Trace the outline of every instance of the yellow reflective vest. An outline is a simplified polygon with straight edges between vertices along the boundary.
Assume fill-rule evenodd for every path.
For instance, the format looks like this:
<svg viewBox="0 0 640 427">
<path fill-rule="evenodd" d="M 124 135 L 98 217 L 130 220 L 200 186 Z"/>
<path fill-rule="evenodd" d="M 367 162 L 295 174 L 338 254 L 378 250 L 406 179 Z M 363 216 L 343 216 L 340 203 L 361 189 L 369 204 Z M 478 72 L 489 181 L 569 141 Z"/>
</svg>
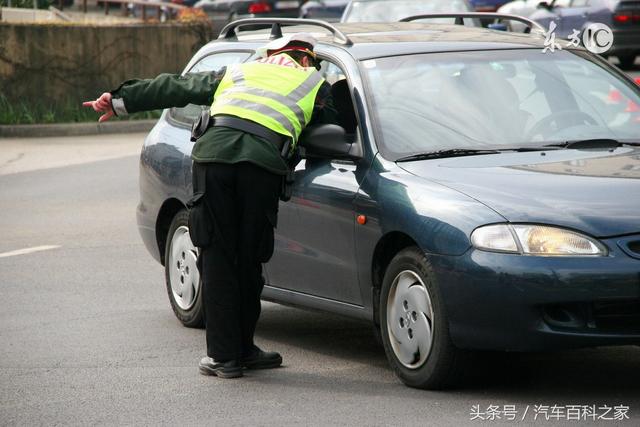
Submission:
<svg viewBox="0 0 640 427">
<path fill-rule="evenodd" d="M 275 132 L 292 138 L 294 146 L 303 129 L 310 122 L 317 93 L 324 80 L 314 68 L 295 67 L 256 61 L 247 63 L 233 65 L 229 67 L 216 90 L 210 112 L 212 117 L 221 114 L 234 116 L 253 121 Z M 281 54 L 290 60 L 289 55 Z"/>
</svg>

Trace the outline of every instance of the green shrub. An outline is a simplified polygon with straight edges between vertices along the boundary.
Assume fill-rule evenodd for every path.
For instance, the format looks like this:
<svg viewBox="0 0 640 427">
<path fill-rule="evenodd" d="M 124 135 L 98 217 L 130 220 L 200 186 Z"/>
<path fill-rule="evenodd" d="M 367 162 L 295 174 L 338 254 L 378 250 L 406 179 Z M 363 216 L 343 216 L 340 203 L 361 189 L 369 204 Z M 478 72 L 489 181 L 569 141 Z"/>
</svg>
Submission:
<svg viewBox="0 0 640 427">
<path fill-rule="evenodd" d="M 33 8 L 33 0 L 11 0 L 11 7 L 20 8 Z M 47 9 L 56 0 L 37 0 L 37 5 L 39 9 Z M 0 7 L 8 7 L 8 0 L 0 0 Z"/>
<path fill-rule="evenodd" d="M 34 104 L 24 101 L 12 102 L 0 93 L 0 124 L 9 125 L 24 124 L 59 123 L 82 122 L 93 122 L 98 120 L 99 114 L 90 108 L 84 107 L 80 104 L 82 103 L 69 100 L 55 104 L 40 103 Z M 111 120 L 121 120 L 154 119 L 160 117 L 161 111 L 153 111 L 137 113 L 121 118 L 116 118 Z"/>
</svg>

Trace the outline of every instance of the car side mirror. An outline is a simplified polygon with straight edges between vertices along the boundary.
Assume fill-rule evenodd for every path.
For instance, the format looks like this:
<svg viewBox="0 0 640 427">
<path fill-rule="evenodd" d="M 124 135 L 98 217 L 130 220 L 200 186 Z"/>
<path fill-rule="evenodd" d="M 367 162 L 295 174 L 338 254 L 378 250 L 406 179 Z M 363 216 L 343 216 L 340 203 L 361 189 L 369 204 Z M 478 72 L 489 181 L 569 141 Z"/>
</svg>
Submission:
<svg viewBox="0 0 640 427">
<path fill-rule="evenodd" d="M 310 126 L 310 127 L 304 130 L 300 137 L 300 147 L 304 149 L 302 155 L 307 158 L 318 158 L 341 159 L 358 160 L 362 158 L 362 154 L 359 144 L 347 141 L 345 129 L 337 125 L 327 124 Z"/>
</svg>

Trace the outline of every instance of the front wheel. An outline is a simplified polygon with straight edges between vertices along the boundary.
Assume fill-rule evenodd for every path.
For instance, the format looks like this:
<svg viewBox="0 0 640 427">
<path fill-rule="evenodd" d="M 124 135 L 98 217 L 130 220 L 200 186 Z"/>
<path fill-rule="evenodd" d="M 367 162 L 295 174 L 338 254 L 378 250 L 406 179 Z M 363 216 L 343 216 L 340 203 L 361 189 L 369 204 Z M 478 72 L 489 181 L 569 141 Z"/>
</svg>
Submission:
<svg viewBox="0 0 640 427">
<path fill-rule="evenodd" d="M 430 265 L 424 253 L 417 247 L 410 247 L 399 252 L 391 261 L 386 271 L 382 284 L 380 305 L 381 333 L 385 352 L 391 366 L 400 379 L 408 386 L 426 389 L 440 389 L 453 386 L 457 383 L 466 364 L 466 353 L 458 349 L 452 344 L 449 334 L 446 310 Z"/>
<path fill-rule="evenodd" d="M 193 245 L 189 234 L 188 223 L 188 214 L 184 209 L 177 213 L 172 222 L 169 229 L 165 251 L 165 277 L 167 290 L 171 306 L 176 316 L 185 327 L 202 327 L 204 323 L 200 275 L 197 266 L 198 249 Z"/>
</svg>

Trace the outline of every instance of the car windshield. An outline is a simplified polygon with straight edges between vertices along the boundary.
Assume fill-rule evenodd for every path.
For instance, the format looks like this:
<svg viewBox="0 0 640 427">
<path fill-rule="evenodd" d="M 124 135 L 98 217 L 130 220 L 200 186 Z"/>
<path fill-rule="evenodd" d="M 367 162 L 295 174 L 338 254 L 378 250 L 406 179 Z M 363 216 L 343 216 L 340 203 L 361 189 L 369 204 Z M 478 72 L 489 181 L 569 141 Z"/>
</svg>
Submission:
<svg viewBox="0 0 640 427">
<path fill-rule="evenodd" d="M 387 157 L 395 159 L 413 154 L 450 149 L 476 149 L 521 146 L 539 146 L 550 143 L 588 139 L 638 140 L 640 136 L 640 88 L 581 52 L 560 51 L 544 54 L 538 49 L 436 53 L 399 56 L 366 60 L 361 63 L 369 86 L 370 99 L 381 138 L 381 151 Z"/>
<path fill-rule="evenodd" d="M 428 1 L 420 0 L 376 0 L 374 1 L 354 1 L 343 18 L 343 22 L 394 22 L 404 18 L 416 15 L 432 13 L 455 12 L 469 12 L 470 9 L 464 0 L 432 0 Z M 448 22 L 445 18 L 444 20 L 432 20 L 429 22 Z"/>
</svg>

